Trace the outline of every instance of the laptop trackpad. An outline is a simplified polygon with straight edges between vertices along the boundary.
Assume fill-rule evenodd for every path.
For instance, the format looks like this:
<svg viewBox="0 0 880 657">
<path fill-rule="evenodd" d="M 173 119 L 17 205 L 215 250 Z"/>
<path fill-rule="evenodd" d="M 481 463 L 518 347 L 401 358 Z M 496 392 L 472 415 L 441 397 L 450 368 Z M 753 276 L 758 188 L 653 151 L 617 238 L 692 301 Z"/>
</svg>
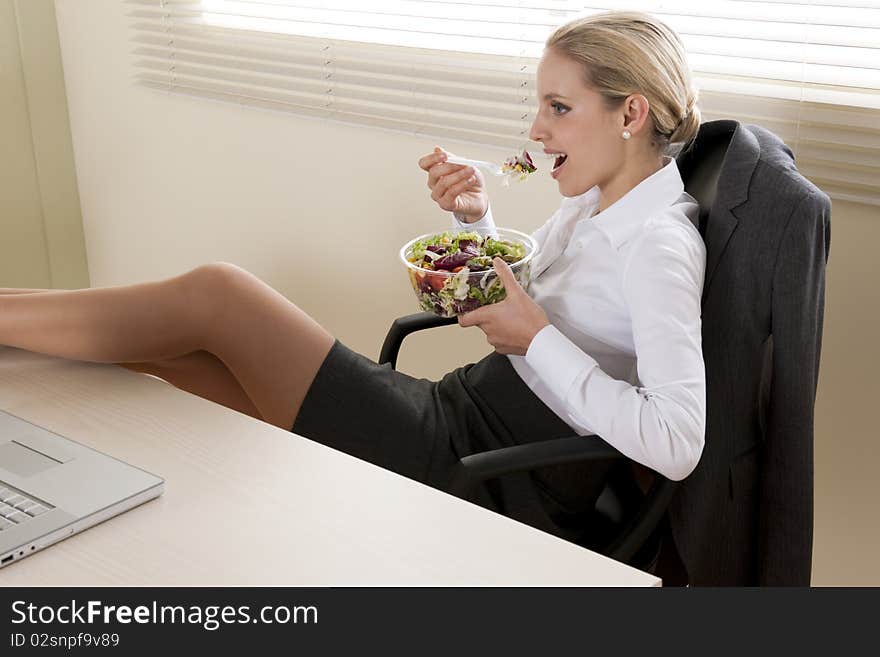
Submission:
<svg viewBox="0 0 880 657">
<path fill-rule="evenodd" d="M 15 441 L 0 444 L 0 467 L 21 477 L 29 477 L 49 469 L 62 463 Z"/>
</svg>

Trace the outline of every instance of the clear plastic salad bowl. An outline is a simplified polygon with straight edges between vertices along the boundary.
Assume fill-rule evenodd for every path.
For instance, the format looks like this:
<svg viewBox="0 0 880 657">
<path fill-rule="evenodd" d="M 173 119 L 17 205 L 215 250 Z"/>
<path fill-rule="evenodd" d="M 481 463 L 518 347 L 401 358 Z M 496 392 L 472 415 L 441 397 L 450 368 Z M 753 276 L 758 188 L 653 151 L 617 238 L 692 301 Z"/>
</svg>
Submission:
<svg viewBox="0 0 880 657">
<path fill-rule="evenodd" d="M 522 288 L 527 289 L 530 277 L 530 264 L 536 250 L 536 243 L 529 235 L 512 229 L 497 228 L 490 232 L 462 230 L 430 233 L 414 238 L 401 248 L 400 257 L 407 269 L 411 284 L 422 309 L 444 317 L 453 317 L 504 299 L 507 293 L 492 264 L 492 259 L 496 256 L 505 259 Z"/>
</svg>

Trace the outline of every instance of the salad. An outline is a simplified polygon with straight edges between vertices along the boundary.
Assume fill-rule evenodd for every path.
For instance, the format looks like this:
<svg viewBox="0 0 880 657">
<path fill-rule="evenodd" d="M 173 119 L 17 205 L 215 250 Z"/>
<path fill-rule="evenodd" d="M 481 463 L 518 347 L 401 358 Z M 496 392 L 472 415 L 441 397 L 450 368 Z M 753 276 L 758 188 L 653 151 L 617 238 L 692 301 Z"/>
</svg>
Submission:
<svg viewBox="0 0 880 657">
<path fill-rule="evenodd" d="M 502 165 L 502 172 L 511 175 L 518 175 L 520 182 L 524 180 L 531 174 L 538 170 L 534 164 L 527 150 L 524 150 L 522 155 L 509 157 Z"/>
<path fill-rule="evenodd" d="M 499 257 L 512 266 L 527 256 L 527 247 L 524 243 L 481 235 L 477 232 L 459 232 L 447 231 L 416 240 L 403 256 L 412 265 L 409 270 L 410 278 L 422 309 L 446 317 L 452 317 L 504 299 L 506 292 L 493 267 L 493 258 Z M 528 281 L 528 262 L 521 266 L 512 268 L 517 278 L 524 287 Z"/>
</svg>

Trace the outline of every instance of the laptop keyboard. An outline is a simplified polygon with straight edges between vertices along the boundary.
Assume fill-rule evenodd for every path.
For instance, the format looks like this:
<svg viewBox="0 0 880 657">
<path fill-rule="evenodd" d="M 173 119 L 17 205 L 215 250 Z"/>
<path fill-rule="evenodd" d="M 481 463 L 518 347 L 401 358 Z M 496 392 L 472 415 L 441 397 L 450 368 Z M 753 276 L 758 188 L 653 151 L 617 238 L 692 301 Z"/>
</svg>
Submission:
<svg viewBox="0 0 880 657">
<path fill-rule="evenodd" d="M 14 527 L 42 514 L 54 508 L 32 498 L 19 490 L 0 482 L 0 531 Z"/>
</svg>

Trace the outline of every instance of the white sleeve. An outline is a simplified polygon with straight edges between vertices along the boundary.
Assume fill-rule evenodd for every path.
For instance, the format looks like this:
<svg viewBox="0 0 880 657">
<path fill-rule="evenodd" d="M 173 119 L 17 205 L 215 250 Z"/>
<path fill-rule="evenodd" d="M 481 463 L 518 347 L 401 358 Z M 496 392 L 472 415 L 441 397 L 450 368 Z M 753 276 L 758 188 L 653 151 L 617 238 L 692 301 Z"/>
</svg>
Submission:
<svg viewBox="0 0 880 657">
<path fill-rule="evenodd" d="M 481 230 L 490 234 L 495 234 L 496 228 L 490 206 L 486 213 L 480 220 L 469 224 L 459 220 L 454 213 L 452 221 L 453 225 L 453 230 Z M 550 232 L 554 222 L 560 214 L 561 209 L 555 212 L 545 223 L 531 234 L 536 243 L 536 253 L 540 254 L 547 236 Z M 536 254 L 536 258 L 533 262 L 531 278 L 534 279 L 535 275 L 534 264 L 538 257 Z"/>
<path fill-rule="evenodd" d="M 486 214 L 478 221 L 471 223 L 462 222 L 455 213 L 452 214 L 453 230 L 465 229 L 493 231 L 496 227 L 490 206 L 487 210 Z M 557 210 L 543 225 L 533 232 L 531 236 L 535 239 L 537 246 L 537 251 L 540 251 L 546 238 L 549 233 L 553 223 L 562 210 Z"/>
<path fill-rule="evenodd" d="M 545 327 L 533 339 L 525 356 L 526 362 L 564 404 L 570 425 L 600 436 L 628 457 L 674 480 L 681 480 L 693 471 L 702 453 L 705 430 L 705 372 L 701 342 L 701 298 L 705 268 L 705 247 L 682 227 L 674 226 L 647 232 L 632 249 L 623 276 L 624 295 L 630 310 L 640 386 L 635 386 L 608 376 L 592 358 L 552 326 Z"/>
<path fill-rule="evenodd" d="M 467 230 L 482 230 L 493 233 L 496 228 L 492 214 L 491 206 L 489 206 L 485 215 L 476 222 L 468 223 L 459 219 L 457 213 L 452 213 L 453 230 L 458 230 L 462 229 Z"/>
</svg>

